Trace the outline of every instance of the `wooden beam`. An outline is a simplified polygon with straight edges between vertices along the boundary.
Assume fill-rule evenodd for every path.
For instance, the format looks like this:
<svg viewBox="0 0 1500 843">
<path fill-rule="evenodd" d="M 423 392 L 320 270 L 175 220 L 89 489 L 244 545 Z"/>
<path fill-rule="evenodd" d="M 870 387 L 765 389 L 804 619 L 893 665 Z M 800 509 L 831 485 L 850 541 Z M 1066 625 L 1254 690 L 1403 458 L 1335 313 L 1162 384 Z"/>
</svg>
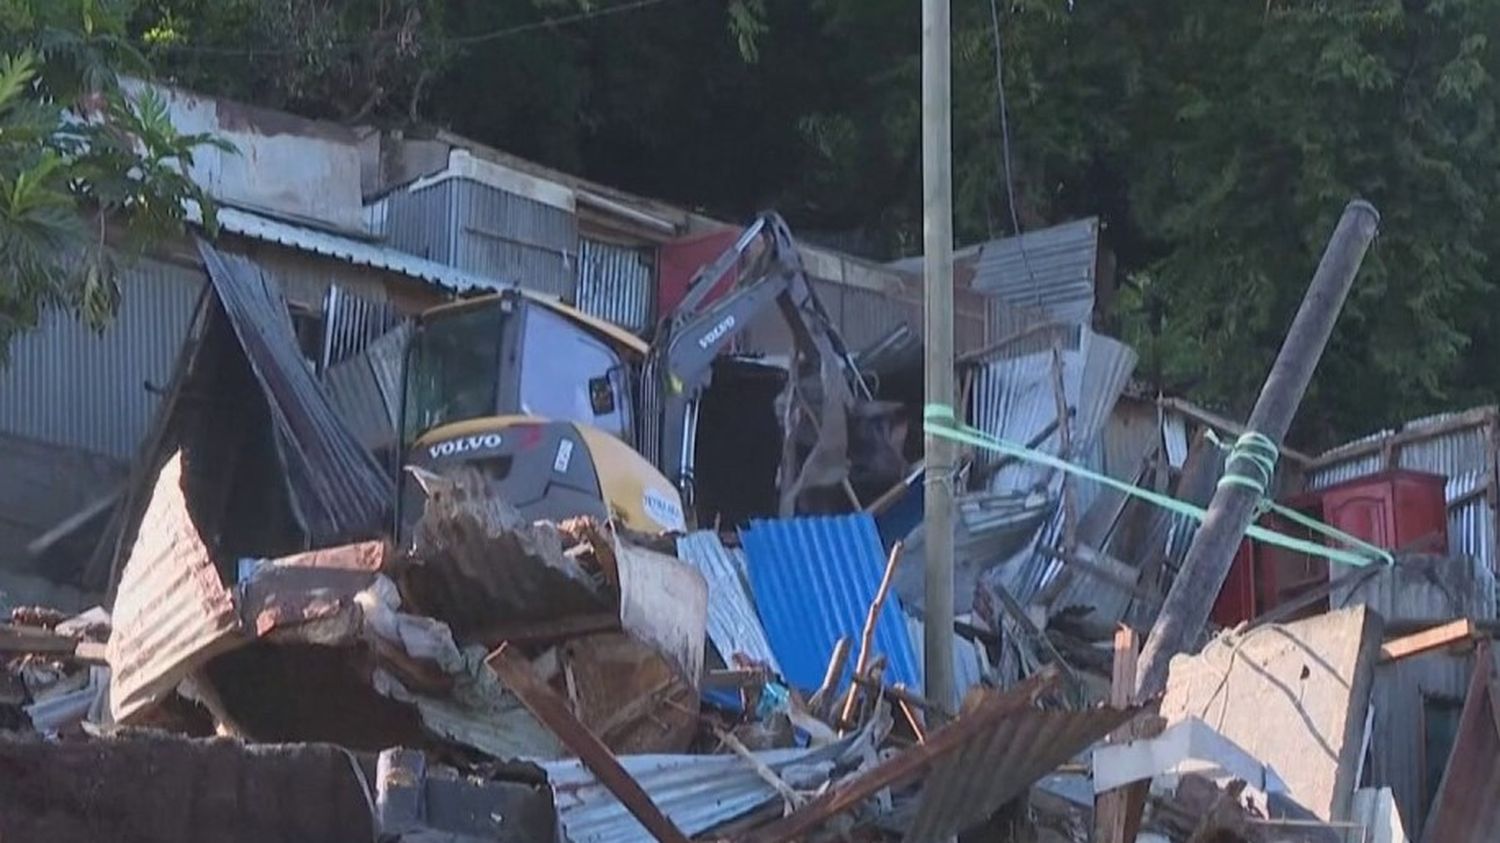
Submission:
<svg viewBox="0 0 1500 843">
<path fill-rule="evenodd" d="M 1183 399 L 1172 397 L 1162 397 L 1156 402 L 1160 407 L 1176 412 L 1202 425 L 1237 436 L 1243 435 L 1247 430 L 1244 425 L 1200 407 Z M 1305 466 L 1316 464 L 1316 458 L 1302 452 L 1283 446 L 1280 450 L 1280 454 L 1296 463 Z"/>
<path fill-rule="evenodd" d="M 1131 816 L 1139 817 L 1146 789 L 1128 785 L 1107 791 L 1096 797 L 1094 842 L 1099 843 L 1128 843 L 1136 838 L 1131 830 Z M 1140 635 L 1135 629 L 1121 625 L 1114 635 L 1110 706 L 1117 708 L 1129 708 L 1134 694 L 1140 642 Z M 1108 738 L 1111 743 L 1130 741 L 1134 737 L 1133 725 L 1128 723 L 1115 730 Z"/>
<path fill-rule="evenodd" d="M 75 652 L 80 640 L 72 636 L 63 635 L 47 630 L 9 624 L 0 624 L 0 652 L 31 654 L 64 654 L 71 655 Z"/>
<path fill-rule="evenodd" d="M 816 716 L 822 716 L 829 702 L 838 689 L 838 685 L 845 669 L 852 646 L 852 639 L 847 636 L 841 636 L 836 643 L 826 670 L 824 680 L 808 702 L 808 710 Z"/>
<path fill-rule="evenodd" d="M 827 791 L 802 809 L 743 838 L 743 843 L 780 843 L 800 838 L 830 819 L 854 808 L 877 792 L 913 779 L 949 755 L 965 747 L 974 737 L 1015 712 L 1030 706 L 1038 696 L 1056 685 L 1060 673 L 1053 667 L 1048 667 L 1019 684 L 1011 692 L 990 694 L 977 706 L 927 736 L 926 742 L 916 745 L 870 769 L 859 777 Z"/>
<path fill-rule="evenodd" d="M 642 825 L 658 840 L 667 843 L 688 843 L 688 838 L 658 807 L 603 743 L 570 711 L 565 701 L 549 686 L 536 678 L 528 662 L 510 649 L 508 645 L 503 644 L 487 658 L 487 665 L 532 714 L 559 738 Z"/>
<path fill-rule="evenodd" d="M 901 559 L 904 544 L 898 540 L 891 548 L 881 581 L 869 607 L 861 635 L 860 647 L 855 665 L 854 676 L 862 675 L 868 669 L 878 620 L 890 589 L 895 571 Z M 851 721 L 858 695 L 857 686 L 852 683 L 844 703 L 839 720 L 842 724 Z"/>
<path fill-rule="evenodd" d="M 1440 625 L 1412 635 L 1408 635 L 1385 642 L 1381 649 L 1381 662 L 1390 662 L 1410 657 L 1438 649 L 1445 648 L 1464 641 L 1472 641 L 1478 636 L 1474 622 L 1470 619 L 1464 618 Z"/>
<path fill-rule="evenodd" d="M 34 560 L 42 556 L 55 545 L 72 535 L 103 515 L 113 507 L 126 490 L 124 484 L 93 500 L 58 523 L 42 535 L 28 543 L 26 550 L 28 556 Z"/>
</svg>

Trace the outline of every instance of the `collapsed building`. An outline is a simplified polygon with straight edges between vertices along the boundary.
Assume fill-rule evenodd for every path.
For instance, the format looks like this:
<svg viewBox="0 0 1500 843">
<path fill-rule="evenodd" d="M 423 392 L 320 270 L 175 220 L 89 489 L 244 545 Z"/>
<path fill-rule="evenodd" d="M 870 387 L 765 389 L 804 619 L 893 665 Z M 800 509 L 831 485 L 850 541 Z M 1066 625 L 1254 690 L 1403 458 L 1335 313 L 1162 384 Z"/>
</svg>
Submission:
<svg viewBox="0 0 1500 843">
<path fill-rule="evenodd" d="M 1140 635 L 1150 629 L 1197 529 L 1195 520 L 1034 463 L 971 450 L 957 478 L 955 698 L 925 699 L 919 282 L 911 260 L 881 266 L 772 232 L 810 291 L 731 327 L 729 304 L 766 274 L 744 251 L 756 233 L 552 171 L 443 133 L 423 138 L 337 127 L 173 90 L 168 100 L 182 129 L 223 133 L 240 151 L 208 154 L 192 173 L 220 203 L 218 235 L 175 242 L 125 270 L 120 318 L 98 338 L 58 314 L 17 343 L 0 380 L 0 500 L 0 651 L 9 658 L 0 706 L 0 765 L 27 773 L 0 782 L 0 835 L 62 839 L 198 839 L 787 840 L 818 836 L 1080 840 L 1485 840 L 1493 732 L 1496 410 L 1425 419 L 1316 456 L 1283 449 L 1277 499 L 1395 554 L 1395 565 L 1350 567 L 1246 539 L 1212 613 L 1218 637 L 1174 661 L 1165 695 L 1138 705 L 1125 687 Z M 1097 220 L 1082 220 L 958 251 L 955 325 L 960 412 L 973 429 L 1202 506 L 1225 470 L 1216 438 L 1242 434 L 1238 423 L 1139 385 L 1134 350 L 1094 327 L 1113 286 Z M 610 435 L 577 437 L 539 424 L 499 429 L 485 462 L 411 464 L 410 356 L 436 310 L 481 313 L 480 301 L 553 327 L 515 340 L 522 379 L 587 384 L 577 398 Z M 691 406 L 695 432 L 659 454 L 628 430 L 660 418 L 625 369 L 650 370 L 662 337 L 698 312 L 715 314 L 696 335 L 711 373 Z M 541 452 L 548 477 L 609 461 L 628 493 L 612 494 L 601 475 L 574 504 L 537 504 L 505 483 L 527 455 Z M 167 812 L 124 779 L 140 763 L 171 769 L 180 811 Z M 875 417 L 897 463 L 873 470 L 856 426 Z M 467 427 L 464 440 L 429 440 L 436 451 L 485 451 L 491 428 Z M 461 426 L 508 410 L 493 394 L 448 419 Z M 839 383 L 877 409 L 829 411 Z M 522 396 L 513 409 L 529 414 L 554 406 Z"/>
</svg>

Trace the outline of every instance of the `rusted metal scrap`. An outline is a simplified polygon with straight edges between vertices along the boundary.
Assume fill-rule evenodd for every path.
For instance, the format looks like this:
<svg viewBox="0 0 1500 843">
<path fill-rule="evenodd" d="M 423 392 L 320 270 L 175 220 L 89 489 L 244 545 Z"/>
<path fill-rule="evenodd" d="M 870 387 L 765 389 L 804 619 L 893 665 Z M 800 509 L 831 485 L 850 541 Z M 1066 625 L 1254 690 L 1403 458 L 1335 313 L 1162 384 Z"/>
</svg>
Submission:
<svg viewBox="0 0 1500 843">
<path fill-rule="evenodd" d="M 975 691 L 959 717 L 929 734 L 925 742 L 915 745 L 823 794 L 800 810 L 744 837 L 742 843 L 780 843 L 801 837 L 836 816 L 853 809 L 877 792 L 927 776 L 914 824 L 907 835 L 910 840 L 943 839 L 984 820 L 1010 798 L 1134 714 L 1134 710 L 1103 709 L 1083 712 L 1043 711 L 1032 705 L 1040 696 L 1056 687 L 1060 673 L 1050 666 L 1007 692 Z"/>
<path fill-rule="evenodd" d="M 413 607 L 448 624 L 460 641 L 479 643 L 486 627 L 501 621 L 512 624 L 609 611 L 615 607 L 605 587 L 606 578 L 565 552 L 563 535 L 557 526 L 546 522 L 530 523 L 515 509 L 490 491 L 488 481 L 475 469 L 463 468 L 428 482 L 425 510 L 415 529 L 411 558 L 398 577 L 405 599 Z"/>
</svg>

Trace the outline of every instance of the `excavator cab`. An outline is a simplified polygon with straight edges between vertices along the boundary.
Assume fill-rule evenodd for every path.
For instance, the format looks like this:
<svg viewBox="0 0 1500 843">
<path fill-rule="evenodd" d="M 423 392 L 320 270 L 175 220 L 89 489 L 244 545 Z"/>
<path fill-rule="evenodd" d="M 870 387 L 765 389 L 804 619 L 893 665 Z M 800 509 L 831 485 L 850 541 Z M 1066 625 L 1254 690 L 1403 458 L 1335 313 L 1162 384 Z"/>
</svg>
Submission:
<svg viewBox="0 0 1500 843">
<path fill-rule="evenodd" d="M 518 289 L 508 290 L 435 308 L 418 319 L 404 366 L 401 423 L 405 468 L 400 479 L 397 533 L 404 541 L 422 508 L 421 473 L 439 474 L 458 464 L 478 469 L 525 517 L 556 520 L 571 516 L 619 517 L 640 530 L 681 529 L 682 504 L 671 484 L 634 451 L 635 407 L 632 385 L 648 348 L 640 339 L 617 327 L 555 301 Z"/>
</svg>

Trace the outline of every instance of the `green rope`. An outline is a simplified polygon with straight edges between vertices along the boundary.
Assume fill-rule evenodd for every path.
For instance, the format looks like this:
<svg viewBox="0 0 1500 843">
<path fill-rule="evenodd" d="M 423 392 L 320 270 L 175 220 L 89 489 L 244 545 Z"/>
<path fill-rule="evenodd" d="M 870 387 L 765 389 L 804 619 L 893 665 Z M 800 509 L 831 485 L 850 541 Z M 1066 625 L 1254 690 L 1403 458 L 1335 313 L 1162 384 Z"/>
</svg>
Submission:
<svg viewBox="0 0 1500 843">
<path fill-rule="evenodd" d="M 1299 553 L 1320 556 L 1342 564 L 1365 566 L 1375 562 L 1394 564 L 1390 552 L 1270 501 L 1267 494 L 1280 450 L 1268 437 L 1252 432 L 1240 437 L 1230 451 L 1221 485 L 1243 486 L 1256 492 L 1263 506 L 1306 528 L 1344 544 L 1351 549 L 1345 550 L 1287 535 L 1253 524 L 1246 529 L 1246 536 Z M 951 405 L 928 404 L 924 412 L 924 430 L 928 434 L 1052 468 L 1101 484 L 1202 523 L 1207 517 L 1206 510 L 1163 494 L 1114 478 L 1041 451 L 995 437 L 959 422 Z"/>
</svg>

